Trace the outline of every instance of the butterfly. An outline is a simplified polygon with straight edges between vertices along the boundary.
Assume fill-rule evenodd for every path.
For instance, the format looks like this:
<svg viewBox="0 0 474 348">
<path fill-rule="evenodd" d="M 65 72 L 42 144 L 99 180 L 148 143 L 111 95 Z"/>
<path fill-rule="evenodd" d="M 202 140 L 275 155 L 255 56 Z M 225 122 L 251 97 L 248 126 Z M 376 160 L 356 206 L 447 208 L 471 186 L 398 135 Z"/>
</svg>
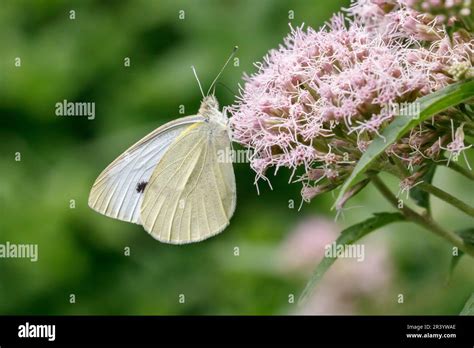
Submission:
<svg viewBox="0 0 474 348">
<path fill-rule="evenodd" d="M 203 98 L 198 114 L 177 119 L 161 126 L 134 144 L 110 164 L 99 176 L 93 184 L 89 197 L 88 204 L 94 210 L 106 216 L 140 225 L 156 239 L 164 243 L 183 244 L 201 241 L 222 232 L 228 225 L 236 207 L 236 190 L 235 177 L 231 160 L 220 154 L 229 152 L 231 148 L 231 134 L 226 115 L 220 111 L 218 102 L 214 94 L 209 93 L 220 75 L 236 51 L 237 46 L 211 85 L 205 97 L 198 79 Z"/>
</svg>

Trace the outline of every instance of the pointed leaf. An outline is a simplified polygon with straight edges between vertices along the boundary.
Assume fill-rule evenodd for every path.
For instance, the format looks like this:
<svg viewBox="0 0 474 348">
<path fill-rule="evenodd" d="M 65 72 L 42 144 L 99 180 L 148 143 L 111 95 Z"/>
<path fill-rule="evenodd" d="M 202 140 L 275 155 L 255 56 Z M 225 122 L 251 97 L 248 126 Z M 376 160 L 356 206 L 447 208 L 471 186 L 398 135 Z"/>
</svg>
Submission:
<svg viewBox="0 0 474 348">
<path fill-rule="evenodd" d="M 362 222 L 349 227 L 342 231 L 340 236 L 336 240 L 336 245 L 348 245 L 352 244 L 371 232 L 390 223 L 404 220 L 403 214 L 396 212 L 398 213 L 377 213 L 372 217 Z M 316 268 L 316 269 L 306 286 L 300 298 L 299 302 L 302 303 L 310 295 L 314 288 L 332 264 L 336 261 L 337 257 L 327 257 L 325 256 Z"/>
<path fill-rule="evenodd" d="M 383 130 L 382 135 L 384 138 L 378 137 L 373 140 L 366 151 L 358 162 L 350 176 L 344 183 L 339 193 L 336 203 L 342 199 L 349 188 L 353 186 L 355 182 L 359 181 L 362 175 L 389 146 L 398 140 L 410 130 L 429 118 L 450 107 L 455 106 L 470 98 L 474 97 L 474 79 L 469 79 L 451 85 L 431 94 L 418 99 L 413 103 L 419 103 L 420 114 L 415 117 L 403 116 L 397 117 Z M 405 114 L 402 109 L 401 115 Z"/>
<path fill-rule="evenodd" d="M 426 209 L 429 214 L 431 214 L 430 199 L 430 195 L 428 192 L 421 190 L 418 186 L 414 186 L 414 187 L 410 189 L 410 196 L 416 203 L 419 206 Z M 433 162 L 425 174 L 421 179 L 422 181 L 427 183 L 431 183 L 437 166 Z"/>
<path fill-rule="evenodd" d="M 454 232 L 459 235 L 465 242 L 465 243 L 474 245 L 474 228 L 469 228 Z M 455 268 L 459 262 L 464 253 L 463 251 L 459 250 L 457 256 L 453 255 L 451 259 L 450 268 L 448 278 L 448 282 L 452 276 L 453 273 Z"/>
<path fill-rule="evenodd" d="M 465 243 L 474 245 L 474 228 L 468 228 L 458 231 L 456 231 L 456 235 L 457 233 L 465 242 Z"/>
<path fill-rule="evenodd" d="M 460 314 L 461 315 L 471 316 L 474 315 L 474 293 L 473 293 L 468 300 L 465 305 L 463 309 Z"/>
</svg>

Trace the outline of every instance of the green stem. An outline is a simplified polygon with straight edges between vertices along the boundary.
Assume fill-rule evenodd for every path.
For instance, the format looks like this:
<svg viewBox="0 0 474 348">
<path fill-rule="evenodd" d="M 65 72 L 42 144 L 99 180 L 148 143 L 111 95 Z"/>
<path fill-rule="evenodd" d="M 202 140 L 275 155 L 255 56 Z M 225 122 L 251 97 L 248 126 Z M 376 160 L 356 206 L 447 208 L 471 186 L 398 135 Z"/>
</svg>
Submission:
<svg viewBox="0 0 474 348">
<path fill-rule="evenodd" d="M 445 239 L 462 251 L 474 257 L 474 247 L 465 243 L 463 239 L 456 234 L 450 231 L 445 229 L 439 225 L 429 217 L 420 215 L 405 205 L 400 210 L 407 219 L 419 225 Z M 377 175 L 369 172 L 368 174 L 375 186 L 380 192 L 392 205 L 398 209 L 398 201 L 396 197 Z"/>
<path fill-rule="evenodd" d="M 394 156 L 393 160 L 399 172 L 399 175 L 400 179 L 406 178 L 407 177 L 411 175 L 411 174 L 407 168 L 403 165 L 401 161 L 398 157 Z"/>
<path fill-rule="evenodd" d="M 443 166 L 444 164 L 446 167 L 451 169 L 457 172 L 470 179 L 470 180 L 474 180 L 474 172 L 471 171 L 461 166 L 454 162 L 450 162 L 448 167 L 448 165 L 447 162 L 443 162 Z"/>
<path fill-rule="evenodd" d="M 445 191 L 429 183 L 421 182 L 417 186 L 422 190 L 433 195 L 457 208 L 470 216 L 474 217 L 474 207 L 471 206 L 458 199 Z M 408 176 L 409 174 L 408 170 L 395 158 L 395 169 L 389 170 L 385 168 L 388 173 L 395 175 L 402 179 Z M 460 168 L 465 169 L 457 165 L 456 170 L 460 170 Z M 468 175 L 467 173 L 464 175 Z"/>
<path fill-rule="evenodd" d="M 431 194 L 448 203 L 469 215 L 474 217 L 474 208 L 441 189 L 435 186 L 425 182 L 423 182 L 418 185 L 420 189 Z"/>
</svg>

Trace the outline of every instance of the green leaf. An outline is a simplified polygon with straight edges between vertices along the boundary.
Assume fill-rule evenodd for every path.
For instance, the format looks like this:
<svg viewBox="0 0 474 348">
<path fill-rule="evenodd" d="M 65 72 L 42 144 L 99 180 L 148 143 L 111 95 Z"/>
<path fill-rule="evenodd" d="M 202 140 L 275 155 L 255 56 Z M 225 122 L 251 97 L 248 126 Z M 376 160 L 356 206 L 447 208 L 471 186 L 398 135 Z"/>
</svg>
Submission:
<svg viewBox="0 0 474 348">
<path fill-rule="evenodd" d="M 474 228 L 469 228 L 454 232 L 457 234 L 463 239 L 465 243 L 474 245 Z M 448 283 L 452 275 L 454 270 L 464 253 L 463 251 L 459 250 L 457 256 L 453 255 L 451 259 L 449 272 L 448 279 Z"/>
<path fill-rule="evenodd" d="M 410 189 L 410 196 L 416 203 L 419 206 L 426 209 L 429 214 L 431 214 L 430 200 L 430 196 L 428 192 L 421 190 L 418 186 L 414 186 L 414 187 Z M 421 179 L 422 181 L 427 183 L 431 183 L 436 169 L 436 164 L 432 163 L 425 174 Z"/>
<path fill-rule="evenodd" d="M 465 243 L 474 245 L 474 228 L 468 228 L 458 231 L 456 231 L 456 235 L 457 233 L 465 242 Z"/>
<path fill-rule="evenodd" d="M 336 240 L 336 245 L 348 245 L 352 244 L 371 232 L 381 227 L 393 222 L 402 221 L 405 219 L 401 213 L 388 213 L 375 213 L 374 216 L 364 221 L 349 227 L 342 231 L 340 236 Z M 314 288 L 332 264 L 336 261 L 337 257 L 327 257 L 325 256 L 317 266 L 315 271 L 304 289 L 299 301 L 301 304 L 310 295 Z"/>
<path fill-rule="evenodd" d="M 448 283 L 449 283 L 451 279 L 455 268 L 459 262 L 464 253 L 463 251 L 459 250 L 457 256 L 455 255 L 452 256 L 450 264 L 448 277 L 447 282 Z"/>
<path fill-rule="evenodd" d="M 463 309 L 460 314 L 461 315 L 470 316 L 474 315 L 474 293 L 472 293 L 470 297 L 466 303 Z"/>
<path fill-rule="evenodd" d="M 413 103 L 419 103 L 419 107 L 420 113 L 418 117 L 412 117 L 404 116 L 397 117 L 383 130 L 382 135 L 384 138 L 378 137 L 373 140 L 366 151 L 358 162 L 350 176 L 344 183 L 339 193 L 336 204 L 343 198 L 347 190 L 354 185 L 354 183 L 360 180 L 362 175 L 389 146 L 398 140 L 411 129 L 447 108 L 455 106 L 470 98 L 474 97 L 474 79 L 469 79 L 451 85 L 431 94 L 418 99 Z M 402 116 L 405 113 L 401 112 Z"/>
</svg>

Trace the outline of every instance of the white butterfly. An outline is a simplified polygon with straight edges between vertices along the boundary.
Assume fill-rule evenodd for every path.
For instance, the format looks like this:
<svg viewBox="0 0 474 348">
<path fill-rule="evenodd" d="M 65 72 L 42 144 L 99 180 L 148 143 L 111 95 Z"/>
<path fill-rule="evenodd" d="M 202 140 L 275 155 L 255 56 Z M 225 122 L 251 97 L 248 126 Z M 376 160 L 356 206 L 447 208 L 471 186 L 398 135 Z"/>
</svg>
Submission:
<svg viewBox="0 0 474 348">
<path fill-rule="evenodd" d="M 204 97 L 197 115 L 184 117 L 170 122 L 153 131 L 128 149 L 108 166 L 97 178 L 91 190 L 88 203 L 91 208 L 104 215 L 121 220 L 140 224 L 156 239 L 162 242 L 174 244 L 181 244 L 201 241 L 222 232 L 229 223 L 236 207 L 236 191 L 235 178 L 231 161 L 223 160 L 219 153 L 229 153 L 231 140 L 227 117 L 219 110 L 218 102 L 213 94 Z M 219 76 L 220 72 L 211 86 L 210 90 Z"/>
</svg>

